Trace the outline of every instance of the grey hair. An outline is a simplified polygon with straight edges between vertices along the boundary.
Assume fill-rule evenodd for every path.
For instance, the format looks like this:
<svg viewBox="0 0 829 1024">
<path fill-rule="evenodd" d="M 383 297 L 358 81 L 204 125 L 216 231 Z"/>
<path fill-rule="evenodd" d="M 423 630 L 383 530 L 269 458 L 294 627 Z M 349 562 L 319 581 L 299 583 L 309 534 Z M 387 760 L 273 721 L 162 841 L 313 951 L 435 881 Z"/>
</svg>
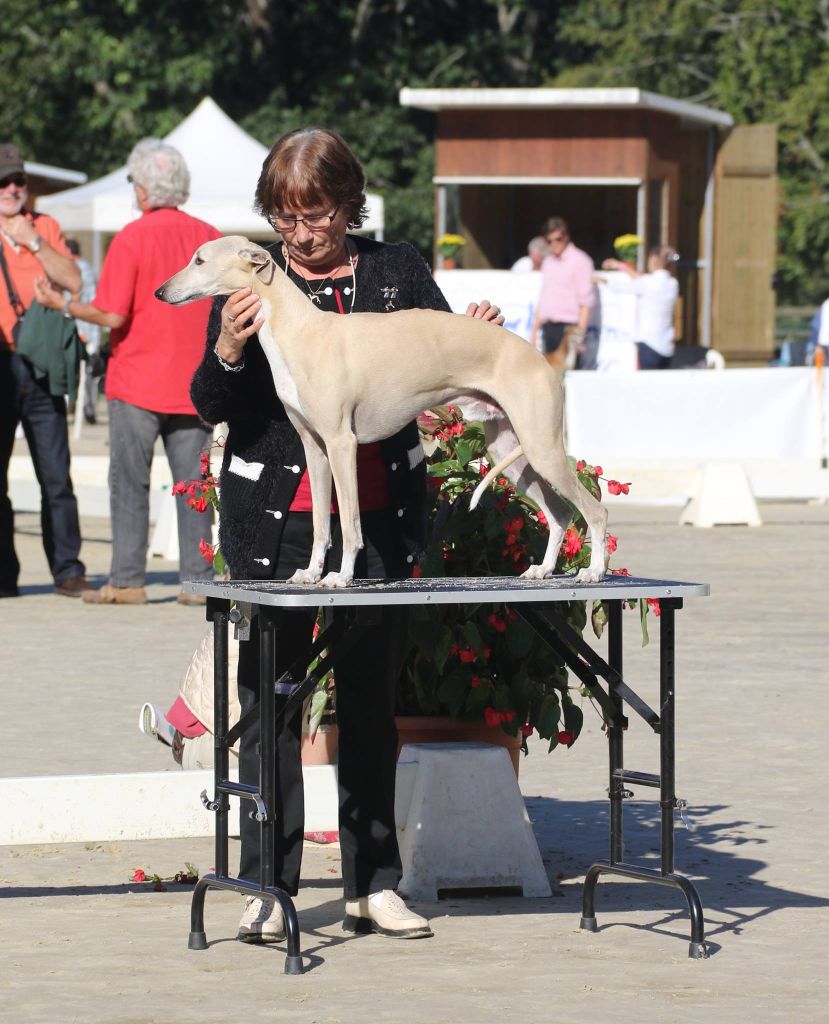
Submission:
<svg viewBox="0 0 829 1024">
<path fill-rule="evenodd" d="M 178 150 L 155 138 L 146 138 L 137 143 L 130 154 L 127 163 L 127 170 L 134 182 L 142 186 L 147 191 L 149 204 L 155 208 L 177 207 L 185 203 L 189 195 L 190 183 L 190 175 L 182 155 Z"/>
<path fill-rule="evenodd" d="M 546 254 L 549 250 L 549 246 L 544 236 L 536 236 L 530 240 L 527 247 L 528 253 L 542 253 Z"/>
</svg>

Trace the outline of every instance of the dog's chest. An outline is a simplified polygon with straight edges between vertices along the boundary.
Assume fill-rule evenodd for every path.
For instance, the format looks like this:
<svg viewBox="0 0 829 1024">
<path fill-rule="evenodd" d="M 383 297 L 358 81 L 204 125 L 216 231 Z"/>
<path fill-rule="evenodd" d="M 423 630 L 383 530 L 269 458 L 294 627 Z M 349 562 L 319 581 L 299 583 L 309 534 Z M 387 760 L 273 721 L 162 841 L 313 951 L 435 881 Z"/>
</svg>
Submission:
<svg viewBox="0 0 829 1024">
<path fill-rule="evenodd" d="M 303 412 L 296 383 L 279 346 L 274 337 L 270 324 L 272 308 L 268 300 L 262 297 L 262 315 L 266 321 L 259 330 L 260 343 L 268 361 L 271 371 L 277 395 L 285 408 L 301 413 Z"/>
</svg>

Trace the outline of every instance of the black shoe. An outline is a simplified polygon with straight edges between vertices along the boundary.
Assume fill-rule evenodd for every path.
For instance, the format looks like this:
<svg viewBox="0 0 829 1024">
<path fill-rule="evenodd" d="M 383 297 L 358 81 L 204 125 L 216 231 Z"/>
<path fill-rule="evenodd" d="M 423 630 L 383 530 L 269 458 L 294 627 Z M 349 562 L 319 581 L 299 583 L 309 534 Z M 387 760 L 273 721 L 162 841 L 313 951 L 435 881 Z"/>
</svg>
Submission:
<svg viewBox="0 0 829 1024">
<path fill-rule="evenodd" d="M 10 586 L 0 586 L 0 599 L 5 598 L 11 598 L 20 596 L 19 588 L 15 585 Z"/>
<path fill-rule="evenodd" d="M 59 595 L 75 598 L 81 597 L 84 592 L 92 590 L 92 588 L 86 579 L 84 575 L 76 575 L 54 585 L 54 592 Z"/>
</svg>

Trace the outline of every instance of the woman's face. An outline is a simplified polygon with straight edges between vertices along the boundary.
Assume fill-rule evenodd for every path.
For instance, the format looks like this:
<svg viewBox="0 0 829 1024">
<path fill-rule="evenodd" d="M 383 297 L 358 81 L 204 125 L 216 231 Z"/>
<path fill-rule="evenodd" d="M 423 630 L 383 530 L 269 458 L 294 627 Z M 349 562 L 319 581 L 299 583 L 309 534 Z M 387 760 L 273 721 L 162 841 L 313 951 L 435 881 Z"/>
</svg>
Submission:
<svg viewBox="0 0 829 1024">
<path fill-rule="evenodd" d="M 281 234 L 291 259 L 311 268 L 324 268 L 342 258 L 344 253 L 344 242 L 348 220 L 348 212 L 332 201 L 325 200 L 318 205 L 303 207 L 286 206 L 278 209 L 272 216 L 272 226 Z"/>
</svg>

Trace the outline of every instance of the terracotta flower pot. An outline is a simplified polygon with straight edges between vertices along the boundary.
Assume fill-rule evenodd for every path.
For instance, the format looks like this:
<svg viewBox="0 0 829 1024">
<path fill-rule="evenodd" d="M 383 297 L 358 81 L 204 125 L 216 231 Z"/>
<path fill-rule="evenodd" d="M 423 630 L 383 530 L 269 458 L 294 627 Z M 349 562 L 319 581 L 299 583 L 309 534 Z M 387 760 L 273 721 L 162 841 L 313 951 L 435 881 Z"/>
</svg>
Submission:
<svg viewBox="0 0 829 1024">
<path fill-rule="evenodd" d="M 301 763 L 307 766 L 333 764 L 337 764 L 338 740 L 338 727 L 334 724 L 321 724 L 313 738 L 307 732 L 303 732 L 301 747 Z"/>
<path fill-rule="evenodd" d="M 457 269 L 458 265 L 458 262 L 456 258 L 448 257 L 444 257 L 442 264 L 442 269 Z"/>
<path fill-rule="evenodd" d="M 397 716 L 396 721 L 398 732 L 398 756 L 403 745 L 408 743 L 461 742 L 482 742 L 504 747 L 508 751 L 517 777 L 519 773 L 519 762 L 522 739 L 520 735 L 514 737 L 507 734 L 500 726 L 490 727 L 484 722 L 468 722 L 455 720 L 448 717 L 410 716 Z"/>
</svg>

